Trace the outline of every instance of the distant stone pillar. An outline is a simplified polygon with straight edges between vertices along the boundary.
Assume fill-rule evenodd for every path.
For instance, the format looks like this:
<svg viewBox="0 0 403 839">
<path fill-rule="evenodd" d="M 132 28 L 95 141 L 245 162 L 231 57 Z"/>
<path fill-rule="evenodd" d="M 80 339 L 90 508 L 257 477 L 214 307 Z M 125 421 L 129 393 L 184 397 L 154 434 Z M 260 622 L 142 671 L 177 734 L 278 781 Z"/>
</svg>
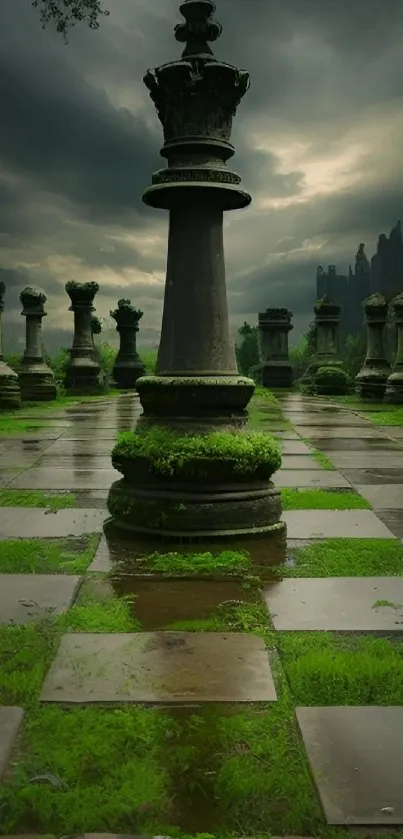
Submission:
<svg viewBox="0 0 403 839">
<path fill-rule="evenodd" d="M 125 390 L 134 389 L 137 379 L 144 375 L 145 371 L 145 367 L 137 352 L 136 343 L 136 337 L 139 330 L 139 322 L 143 315 L 142 311 L 133 307 L 129 299 L 120 299 L 116 310 L 110 312 L 111 317 L 116 321 L 116 329 L 119 334 L 120 340 L 120 345 L 113 369 L 113 378 L 118 388 Z"/>
<path fill-rule="evenodd" d="M 316 351 L 314 356 L 303 377 L 302 381 L 313 381 L 318 370 L 322 367 L 342 367 L 342 362 L 339 357 L 339 328 L 340 322 L 341 306 L 330 298 L 327 294 L 317 301 L 314 307 L 316 334 Z"/>
<path fill-rule="evenodd" d="M 5 283 L 0 282 L 0 410 L 13 410 L 21 407 L 21 393 L 18 378 L 18 374 L 8 366 L 4 360 L 2 336 L 2 314 L 4 310 Z"/>
<path fill-rule="evenodd" d="M 70 360 L 66 371 L 65 386 L 68 393 L 85 395 L 102 392 L 102 387 L 99 363 L 92 358 L 94 349 L 91 326 L 91 317 L 94 310 L 93 301 L 100 286 L 95 282 L 80 283 L 73 281 L 66 282 L 65 289 L 71 300 L 70 311 L 74 311 L 74 334 L 73 343 L 70 353 Z"/>
<path fill-rule="evenodd" d="M 264 312 L 258 314 L 259 336 L 261 363 L 258 367 L 260 382 L 264 387 L 275 388 L 288 388 L 292 386 L 293 370 L 289 358 L 288 336 L 293 327 L 291 323 L 292 313 L 286 308 L 269 308 Z"/>
<path fill-rule="evenodd" d="M 388 377 L 385 394 L 385 401 L 397 404 L 403 404 L 403 292 L 392 300 L 392 309 L 394 317 L 394 321 L 397 331 L 397 349 L 395 362 L 392 373 Z"/>
<path fill-rule="evenodd" d="M 374 294 L 365 300 L 363 304 L 365 315 L 365 322 L 367 329 L 367 354 L 362 368 L 355 379 L 356 393 L 363 399 L 382 401 L 385 393 L 387 380 L 390 374 L 390 365 L 386 357 L 385 346 L 385 330 L 388 312 L 388 306 L 385 298 L 379 294 Z"/>
<path fill-rule="evenodd" d="M 26 317 L 26 345 L 22 360 L 18 378 L 21 390 L 21 394 L 23 402 L 36 401 L 53 401 L 58 396 L 53 371 L 44 361 L 42 347 L 42 320 L 46 315 L 44 308 L 47 298 L 45 293 L 40 289 L 33 287 L 27 287 L 20 293 L 20 301 L 23 307 L 21 314 Z"/>
</svg>

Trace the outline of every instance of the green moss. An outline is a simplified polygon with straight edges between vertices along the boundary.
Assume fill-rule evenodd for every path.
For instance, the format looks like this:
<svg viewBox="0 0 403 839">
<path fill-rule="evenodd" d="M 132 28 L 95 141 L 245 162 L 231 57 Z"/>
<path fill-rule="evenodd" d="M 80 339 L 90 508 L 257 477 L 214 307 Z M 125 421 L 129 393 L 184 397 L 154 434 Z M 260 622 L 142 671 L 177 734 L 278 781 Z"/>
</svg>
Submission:
<svg viewBox="0 0 403 839">
<path fill-rule="evenodd" d="M 303 706 L 334 705 L 401 705 L 403 701 L 403 645 L 386 639 L 365 637 L 349 634 L 308 632 L 300 633 L 279 633 L 277 642 L 279 647 L 284 668 L 295 704 Z"/>
<path fill-rule="evenodd" d="M 270 627 L 268 614 L 265 606 L 262 602 L 254 603 L 239 601 L 228 601 L 222 603 L 215 612 L 209 618 L 180 621 L 176 621 L 165 628 L 174 631 L 237 632 L 245 632 L 263 637 L 267 643 L 273 644 L 275 636 Z"/>
<path fill-rule="evenodd" d="M 0 573 L 20 574 L 81 574 L 85 572 L 94 557 L 100 539 L 100 535 L 82 536 L 78 539 L 27 539 L 7 540 L 1 541 L 0 562 Z"/>
<path fill-rule="evenodd" d="M 403 546 L 398 539 L 347 539 L 339 538 L 316 543 L 303 548 L 291 548 L 288 552 L 294 561 L 292 567 L 278 566 L 278 574 L 283 577 L 330 577 L 334 576 L 357 577 L 382 576 L 403 576 Z"/>
<path fill-rule="evenodd" d="M 176 552 L 162 553 L 156 552 L 151 554 L 139 563 L 139 569 L 164 574 L 204 575 L 215 574 L 241 574 L 251 571 L 252 565 L 250 555 L 244 551 L 229 550 L 218 552 L 208 552 L 188 554 Z"/>
<path fill-rule="evenodd" d="M 44 677 L 56 652 L 60 637 L 58 629 L 54 621 L 49 616 L 35 623 L 25 626 L 12 626 L 0 625 L 0 656 L 1 666 L 0 689 L 0 704 L 29 708 L 37 702 Z"/>
<path fill-rule="evenodd" d="M 54 431 L 56 425 L 38 420 L 29 419 L 25 420 L 22 419 L 18 420 L 14 418 L 5 418 L 0 414 L 0 436 L 16 436 L 33 431 L 46 430 Z"/>
<path fill-rule="evenodd" d="M 255 401 L 262 400 L 265 402 L 270 403 L 279 408 L 279 403 L 274 393 L 268 388 L 257 386 L 256 385 L 253 397 Z"/>
<path fill-rule="evenodd" d="M 365 418 L 369 420 L 374 424 L 382 426 L 403 426 L 403 407 L 397 407 L 392 410 L 385 410 L 381 412 L 369 413 L 365 413 Z"/>
<path fill-rule="evenodd" d="M 282 497 L 283 509 L 287 510 L 308 509 L 334 509 L 338 510 L 357 509 L 371 509 L 370 503 L 356 492 L 348 491 L 344 492 L 328 490 L 312 489 L 282 489 L 281 492 Z"/>
<path fill-rule="evenodd" d="M 225 462 L 233 462 L 233 476 L 252 476 L 257 473 L 269 477 L 281 467 L 281 453 L 279 445 L 274 439 L 262 433 L 244 432 L 237 433 L 227 432 L 215 432 L 204 435 L 179 435 L 160 427 L 154 427 L 148 431 L 140 432 L 124 432 L 119 435 L 118 441 L 112 452 L 113 463 L 118 466 L 122 458 L 132 460 L 145 458 L 154 472 L 162 476 L 178 476 L 196 469 L 195 462 L 200 461 L 214 462 L 218 464 Z"/>
<path fill-rule="evenodd" d="M 40 491 L 22 490 L 12 490 L 6 489 L 0 491 L 0 507 L 28 507 L 47 508 L 53 511 L 66 508 L 72 508 L 76 506 L 76 496 L 71 493 L 64 493 L 52 495 Z"/>
<path fill-rule="evenodd" d="M 312 454 L 315 459 L 320 465 L 324 469 L 330 471 L 335 470 L 334 466 L 330 459 L 322 452 L 316 449 L 312 449 Z"/>
<path fill-rule="evenodd" d="M 134 608 L 135 596 L 116 597 L 110 585 L 101 580 L 87 579 L 82 586 L 75 604 L 65 613 L 57 617 L 56 622 L 59 629 L 65 632 L 89 632 L 96 633 L 103 632 L 107 633 L 132 632 L 141 630 L 141 625 L 134 615 Z"/>
</svg>

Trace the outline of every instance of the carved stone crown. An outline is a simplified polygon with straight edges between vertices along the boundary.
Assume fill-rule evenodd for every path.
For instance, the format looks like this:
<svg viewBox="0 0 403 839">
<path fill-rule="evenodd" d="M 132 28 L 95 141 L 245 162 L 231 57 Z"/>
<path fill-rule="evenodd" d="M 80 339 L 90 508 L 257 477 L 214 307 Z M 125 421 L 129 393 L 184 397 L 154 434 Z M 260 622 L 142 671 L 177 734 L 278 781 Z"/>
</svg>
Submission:
<svg viewBox="0 0 403 839">
<path fill-rule="evenodd" d="M 267 321 L 275 321 L 289 323 L 293 317 L 293 313 L 289 310 L 285 308 L 268 308 L 265 312 L 259 313 L 258 317 L 260 323 Z"/>
<path fill-rule="evenodd" d="M 316 316 L 320 319 L 337 319 L 340 317 L 341 307 L 339 304 L 334 301 L 327 295 L 317 301 L 314 307 L 314 311 Z"/>
<path fill-rule="evenodd" d="M 376 293 L 364 300 L 362 304 L 365 312 L 366 320 L 369 321 L 375 321 L 386 322 L 388 314 L 388 305 L 384 296 L 380 294 Z"/>
<path fill-rule="evenodd" d="M 138 324 L 144 313 L 139 309 L 137 309 L 132 305 L 130 300 L 122 298 L 118 302 L 118 307 L 115 311 L 110 311 L 110 316 L 116 321 L 117 325 L 116 329 L 119 331 L 120 329 L 129 328 L 139 329 Z"/>
<path fill-rule="evenodd" d="M 90 307 L 93 311 L 93 301 L 96 294 L 99 290 L 99 284 L 93 281 L 91 282 L 81 283 L 71 280 L 66 283 L 65 289 L 71 300 L 72 305 L 71 305 L 70 310 L 74 310 L 75 307 Z"/>
<path fill-rule="evenodd" d="M 22 290 L 19 296 L 20 301 L 23 307 L 22 315 L 37 314 L 35 315 L 45 316 L 44 305 L 47 299 L 45 292 L 43 290 L 36 287 L 27 287 Z"/>
</svg>

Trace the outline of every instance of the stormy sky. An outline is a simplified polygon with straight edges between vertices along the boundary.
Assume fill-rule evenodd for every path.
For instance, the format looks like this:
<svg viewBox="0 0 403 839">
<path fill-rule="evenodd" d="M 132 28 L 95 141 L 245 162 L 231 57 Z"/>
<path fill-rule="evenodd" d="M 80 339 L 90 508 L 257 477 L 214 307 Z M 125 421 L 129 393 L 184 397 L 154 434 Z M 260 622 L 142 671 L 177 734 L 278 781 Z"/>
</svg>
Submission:
<svg viewBox="0 0 403 839">
<path fill-rule="evenodd" d="M 217 0 L 216 18 L 223 24 L 223 37 L 214 45 L 215 55 L 250 71 L 252 84 L 238 111 L 232 138 L 237 150 L 232 164 L 253 196 L 251 208 L 227 214 L 225 233 L 229 303 L 232 326 L 255 321 L 257 312 L 269 306 L 288 306 L 295 314 L 294 340 L 298 340 L 311 318 L 317 264 L 335 263 L 344 273 L 362 240 L 370 257 L 375 251 L 378 233 L 387 232 L 403 214 L 403 5 L 400 0 L 280 0 Z M 31 8 L 30 0 L 0 0 L 0 276 L 8 287 L 4 321 L 7 350 L 15 349 L 24 332 L 17 295 L 26 284 L 40 285 L 49 296 L 45 338 L 51 348 L 71 341 L 72 318 L 63 285 L 69 279 L 98 281 L 97 314 L 105 317 L 118 298 L 125 295 L 144 311 L 140 343 L 155 344 L 160 330 L 166 254 L 167 213 L 146 208 L 140 200 L 154 170 L 161 167 L 162 130 L 141 78 L 145 70 L 180 56 L 181 46 L 173 39 L 173 26 L 180 21 L 179 0 L 109 0 L 110 13 L 96 32 L 79 25 L 70 33 L 68 46 L 53 29 L 41 30 L 38 11 Z"/>
</svg>

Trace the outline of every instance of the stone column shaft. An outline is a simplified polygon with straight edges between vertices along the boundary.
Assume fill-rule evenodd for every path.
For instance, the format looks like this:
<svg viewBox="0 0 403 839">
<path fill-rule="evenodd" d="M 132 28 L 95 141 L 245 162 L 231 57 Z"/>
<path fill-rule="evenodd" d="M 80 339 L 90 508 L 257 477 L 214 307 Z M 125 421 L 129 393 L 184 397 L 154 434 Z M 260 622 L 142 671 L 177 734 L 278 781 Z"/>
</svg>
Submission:
<svg viewBox="0 0 403 839">
<path fill-rule="evenodd" d="M 212 207 L 197 208 L 191 212 L 184 210 L 172 210 L 170 216 L 168 255 L 167 288 L 157 373 L 161 375 L 190 376 L 236 375 L 237 370 L 234 345 L 230 335 L 226 291 L 223 234 L 223 212 Z"/>
<path fill-rule="evenodd" d="M 70 280 L 65 287 L 71 301 L 70 311 L 74 312 L 74 334 L 72 346 L 70 352 L 70 360 L 66 371 L 65 386 L 68 393 L 75 394 L 93 394 L 102 392 L 103 388 L 100 372 L 100 365 L 94 358 L 94 348 L 91 319 L 94 308 L 93 303 L 95 295 L 100 288 L 96 282 L 80 283 Z"/>
<path fill-rule="evenodd" d="M 403 404 L 403 292 L 393 300 L 392 306 L 394 317 L 394 321 L 397 332 L 397 341 L 396 356 L 393 370 L 387 381 L 385 396 L 385 401 L 397 404 Z"/>
<path fill-rule="evenodd" d="M 40 289 L 33 287 L 27 287 L 20 293 L 20 300 L 23 307 L 22 314 L 26 320 L 26 345 L 19 373 L 19 380 L 23 401 L 53 401 L 58 395 L 53 372 L 44 360 L 42 348 L 42 321 L 46 314 L 44 307 L 47 298 L 45 293 Z"/>
<path fill-rule="evenodd" d="M 374 294 L 366 300 L 363 304 L 367 329 L 367 351 L 365 360 L 362 368 L 356 377 L 356 391 L 362 399 L 381 401 L 384 397 L 388 378 L 390 374 L 390 364 L 386 356 L 385 345 L 385 330 L 388 314 L 388 306 L 384 297 L 378 294 Z"/>
<path fill-rule="evenodd" d="M 24 353 L 24 359 L 42 359 L 41 339 L 42 325 L 42 318 L 38 315 L 26 315 L 26 347 Z"/>
<path fill-rule="evenodd" d="M 13 410 L 21 407 L 21 393 L 17 373 L 9 367 L 4 360 L 3 347 L 2 318 L 4 307 L 5 284 L 0 281 L 0 410 Z"/>
</svg>

